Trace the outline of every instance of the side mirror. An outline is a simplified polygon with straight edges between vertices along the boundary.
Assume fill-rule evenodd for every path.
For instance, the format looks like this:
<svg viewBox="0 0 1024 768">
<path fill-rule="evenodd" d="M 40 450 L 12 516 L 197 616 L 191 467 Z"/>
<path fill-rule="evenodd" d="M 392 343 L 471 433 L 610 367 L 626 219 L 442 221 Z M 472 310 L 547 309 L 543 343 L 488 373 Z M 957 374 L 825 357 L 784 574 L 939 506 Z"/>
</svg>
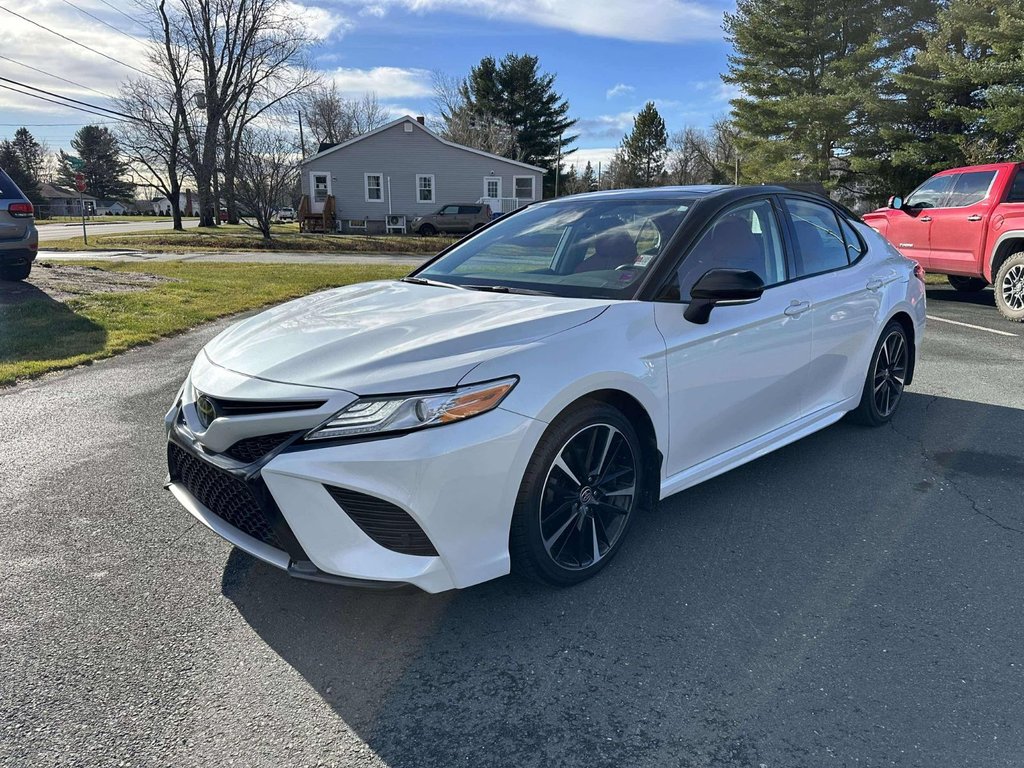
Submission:
<svg viewBox="0 0 1024 768">
<path fill-rule="evenodd" d="M 745 304 L 758 300 L 764 292 L 764 283 L 754 271 L 734 269 L 719 268 L 707 271 L 691 288 L 691 300 L 684 312 L 684 317 L 689 321 L 696 324 L 707 324 L 712 309 L 719 305 L 728 305 Z"/>
<path fill-rule="evenodd" d="M 892 209 L 899 210 L 903 209 L 904 205 L 904 199 L 900 196 L 891 196 L 888 201 L 888 207 Z"/>
</svg>

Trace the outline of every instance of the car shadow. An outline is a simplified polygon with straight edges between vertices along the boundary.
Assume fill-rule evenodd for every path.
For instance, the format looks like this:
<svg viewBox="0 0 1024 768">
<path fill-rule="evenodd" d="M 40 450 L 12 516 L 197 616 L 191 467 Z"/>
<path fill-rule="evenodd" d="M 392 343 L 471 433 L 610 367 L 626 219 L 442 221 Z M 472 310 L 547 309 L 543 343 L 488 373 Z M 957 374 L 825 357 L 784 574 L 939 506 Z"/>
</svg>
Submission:
<svg viewBox="0 0 1024 768">
<path fill-rule="evenodd" d="M 294 668 L 387 766 L 667 766 L 873 764 L 911 744 L 926 744 L 920 764 L 970 764 L 975 731 L 933 729 L 934 723 L 989 723 L 998 730 L 1000 749 L 1024 747 L 1012 712 L 1024 689 L 1018 676 L 986 699 L 946 679 L 1001 673 L 1017 651 L 1007 617 L 1024 613 L 1018 578 L 996 580 L 989 574 L 1010 568 L 1019 575 L 1019 545 L 1024 539 L 1024 510 L 1002 499 L 1019 498 L 1020 460 L 1016 437 L 1024 431 L 1024 411 L 908 393 L 892 426 L 873 430 L 842 423 L 666 500 L 637 521 L 622 552 L 599 576 L 572 589 L 552 589 L 508 577 L 461 591 L 429 596 L 418 591 L 370 592 L 296 581 L 235 549 L 224 570 L 222 592 L 269 647 Z M 974 626 L 995 628 L 975 635 Z"/>
<path fill-rule="evenodd" d="M 61 359 L 96 352 L 105 346 L 107 333 L 104 328 L 91 320 L 76 313 L 67 304 L 55 300 L 44 291 L 28 282 L 0 281 L 0 322 L 2 329 L 0 336 L 0 363 Z"/>
<path fill-rule="evenodd" d="M 957 291 L 948 286 L 941 287 L 935 286 L 927 286 L 926 293 L 928 302 L 942 302 L 962 304 L 968 304 L 987 307 L 995 307 L 994 291 L 988 288 L 975 292 Z"/>
</svg>

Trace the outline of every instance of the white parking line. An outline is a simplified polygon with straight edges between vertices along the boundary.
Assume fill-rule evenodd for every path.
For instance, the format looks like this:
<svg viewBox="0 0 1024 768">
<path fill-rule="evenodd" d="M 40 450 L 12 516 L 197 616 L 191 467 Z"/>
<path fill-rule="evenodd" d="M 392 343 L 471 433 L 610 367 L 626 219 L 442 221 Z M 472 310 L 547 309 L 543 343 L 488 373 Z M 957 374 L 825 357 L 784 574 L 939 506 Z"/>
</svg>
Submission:
<svg viewBox="0 0 1024 768">
<path fill-rule="evenodd" d="M 928 315 L 927 319 L 983 331 L 1004 336 L 1016 337 L 1019 335 L 1017 334 L 1005 331 L 997 330 L 968 323 Z"/>
</svg>

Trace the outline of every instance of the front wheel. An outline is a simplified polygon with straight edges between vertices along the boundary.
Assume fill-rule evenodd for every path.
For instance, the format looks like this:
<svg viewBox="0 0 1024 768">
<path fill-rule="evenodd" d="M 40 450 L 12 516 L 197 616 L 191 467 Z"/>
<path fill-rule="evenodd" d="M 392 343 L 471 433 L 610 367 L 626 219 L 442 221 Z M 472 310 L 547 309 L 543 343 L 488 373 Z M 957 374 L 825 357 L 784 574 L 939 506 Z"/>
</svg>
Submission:
<svg viewBox="0 0 1024 768">
<path fill-rule="evenodd" d="M 423 236 L 433 236 L 437 234 L 437 229 L 433 226 L 429 224 L 424 224 L 419 228 L 418 233 Z"/>
<path fill-rule="evenodd" d="M 958 292 L 979 292 L 989 285 L 987 281 L 981 278 L 976 278 L 952 275 L 948 275 L 947 279 L 950 285 Z"/>
<path fill-rule="evenodd" d="M 513 570 L 529 578 L 558 586 L 568 586 L 588 579 L 604 567 L 619 550 L 638 507 L 647 472 L 638 438 L 631 424 L 616 408 L 592 402 L 557 419 L 543 436 L 526 470 L 515 506 L 510 533 L 510 548 Z"/>
<path fill-rule="evenodd" d="M 850 415 L 853 421 L 869 426 L 882 426 L 891 420 L 901 400 L 910 367 L 910 348 L 906 331 L 898 321 L 892 321 L 884 329 L 874 351 L 859 405 Z"/>
<path fill-rule="evenodd" d="M 1015 322 L 1024 322 L 1024 251 L 1012 255 L 1003 262 L 998 271 L 995 281 L 995 302 L 998 310 L 1005 319 Z"/>
</svg>

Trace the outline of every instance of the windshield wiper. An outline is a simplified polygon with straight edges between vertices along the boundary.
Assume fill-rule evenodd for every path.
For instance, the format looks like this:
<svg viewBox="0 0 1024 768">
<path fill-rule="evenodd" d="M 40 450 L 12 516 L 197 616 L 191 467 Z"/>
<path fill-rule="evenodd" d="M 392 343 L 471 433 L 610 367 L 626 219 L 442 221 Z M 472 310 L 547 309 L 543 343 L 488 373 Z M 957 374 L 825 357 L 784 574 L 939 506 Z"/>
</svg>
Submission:
<svg viewBox="0 0 1024 768">
<path fill-rule="evenodd" d="M 531 289 L 501 285 L 469 284 L 464 284 L 459 287 L 472 290 L 501 293 L 509 293 L 529 295 L 552 296 L 557 295 L 549 292 Z"/>
<path fill-rule="evenodd" d="M 399 281 L 419 285 L 425 285 L 450 288 L 457 288 L 461 286 L 414 276 L 406 276 L 399 279 Z"/>
</svg>

